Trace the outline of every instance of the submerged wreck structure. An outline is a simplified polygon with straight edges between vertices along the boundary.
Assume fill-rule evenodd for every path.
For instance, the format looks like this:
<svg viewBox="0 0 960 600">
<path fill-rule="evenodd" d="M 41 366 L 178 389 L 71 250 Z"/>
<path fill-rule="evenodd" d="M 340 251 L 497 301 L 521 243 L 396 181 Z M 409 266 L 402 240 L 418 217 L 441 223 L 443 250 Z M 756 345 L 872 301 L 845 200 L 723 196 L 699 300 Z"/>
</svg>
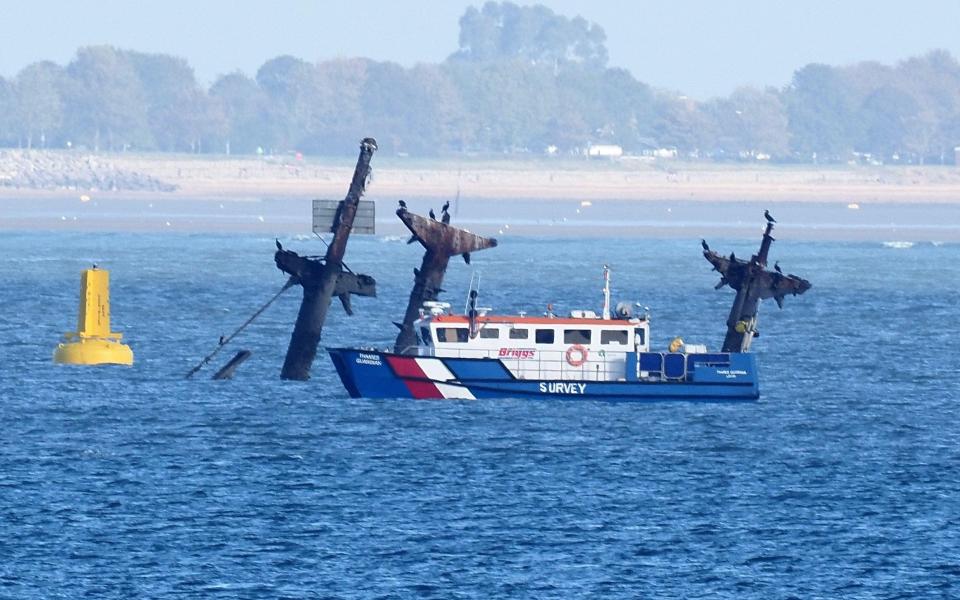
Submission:
<svg viewBox="0 0 960 600">
<path fill-rule="evenodd" d="M 352 272 L 344 266 L 344 255 L 360 202 L 370 176 L 370 161 L 378 146 L 373 138 L 365 138 L 360 145 L 360 152 L 350 186 L 345 199 L 339 203 L 330 229 L 334 234 L 324 257 L 301 256 L 295 252 L 283 248 L 278 240 L 274 258 L 277 267 L 290 276 L 292 282 L 303 287 L 303 297 L 281 373 L 281 378 L 291 380 L 307 380 L 321 337 L 329 306 L 333 297 L 338 297 L 348 315 L 353 315 L 350 295 L 376 296 L 376 283 L 373 277 Z"/>
<path fill-rule="evenodd" d="M 706 241 L 702 241 L 703 255 L 721 275 L 720 281 L 715 287 L 719 289 L 728 285 L 737 292 L 726 323 L 727 329 L 721 352 L 748 352 L 753 338 L 759 334 L 757 330 L 757 317 L 760 300 L 773 298 L 781 309 L 785 296 L 802 294 L 812 287 L 810 282 L 793 274 L 784 274 L 776 262 L 772 271 L 767 269 L 768 254 L 774 239 L 771 234 L 776 220 L 765 210 L 767 222 L 758 253 L 747 260 L 738 259 L 732 252 L 727 258 L 710 249 Z"/>
<path fill-rule="evenodd" d="M 405 205 L 401 204 L 396 214 L 412 234 L 409 243 L 420 242 L 426 250 L 420 267 L 414 269 L 414 283 L 402 323 L 395 323 L 400 330 L 395 345 L 395 352 L 402 354 L 416 354 L 418 342 L 413 323 L 421 317 L 421 312 L 426 302 L 436 302 L 442 289 L 442 283 L 451 256 L 460 255 L 469 265 L 471 253 L 497 246 L 496 239 L 482 237 L 462 229 L 449 225 L 449 202 L 442 208 L 440 221 L 432 217 L 426 218 L 408 211 Z"/>
</svg>

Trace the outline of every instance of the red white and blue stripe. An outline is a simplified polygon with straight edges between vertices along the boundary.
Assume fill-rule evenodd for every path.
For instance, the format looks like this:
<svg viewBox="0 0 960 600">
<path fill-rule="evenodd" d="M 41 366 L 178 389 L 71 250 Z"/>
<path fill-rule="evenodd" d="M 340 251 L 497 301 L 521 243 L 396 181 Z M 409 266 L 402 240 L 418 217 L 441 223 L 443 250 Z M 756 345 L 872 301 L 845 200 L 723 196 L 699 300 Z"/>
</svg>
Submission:
<svg viewBox="0 0 960 600">
<path fill-rule="evenodd" d="M 689 400 L 728 401 L 755 400 L 760 396 L 755 357 L 748 353 L 691 354 L 673 353 L 629 353 L 631 365 L 624 380 L 615 381 L 518 379 L 499 359 L 408 356 L 379 351 L 347 348 L 327 348 L 345 388 L 352 397 L 436 399 L 519 398 L 576 399 L 600 399 L 624 401 Z M 641 379 L 635 375 L 642 369 L 647 376 Z"/>
</svg>

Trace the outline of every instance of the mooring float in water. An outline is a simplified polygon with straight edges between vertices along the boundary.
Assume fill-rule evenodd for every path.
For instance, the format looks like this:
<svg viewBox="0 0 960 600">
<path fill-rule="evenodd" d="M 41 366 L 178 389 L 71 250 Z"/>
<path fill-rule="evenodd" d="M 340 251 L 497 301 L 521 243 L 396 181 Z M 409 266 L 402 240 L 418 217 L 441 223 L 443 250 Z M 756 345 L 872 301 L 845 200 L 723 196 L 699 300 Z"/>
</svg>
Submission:
<svg viewBox="0 0 960 600">
<path fill-rule="evenodd" d="M 109 271 L 98 269 L 95 264 L 91 269 L 82 271 L 78 323 L 76 332 L 68 332 L 64 334 L 64 341 L 58 345 L 53 354 L 53 362 L 60 364 L 87 365 L 108 364 L 131 365 L 133 361 L 133 353 L 129 346 L 120 343 L 123 334 L 111 331 L 110 318 L 109 283 Z"/>
</svg>

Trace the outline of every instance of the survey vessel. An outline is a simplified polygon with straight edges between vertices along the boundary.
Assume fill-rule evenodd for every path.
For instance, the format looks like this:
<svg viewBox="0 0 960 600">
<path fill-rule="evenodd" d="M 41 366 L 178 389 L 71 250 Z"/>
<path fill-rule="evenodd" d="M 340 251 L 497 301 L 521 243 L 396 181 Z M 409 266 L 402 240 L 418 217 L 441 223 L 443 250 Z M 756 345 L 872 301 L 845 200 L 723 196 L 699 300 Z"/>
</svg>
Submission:
<svg viewBox="0 0 960 600">
<path fill-rule="evenodd" d="M 769 214 L 759 251 L 747 260 L 717 254 L 702 240 L 703 255 L 722 276 L 717 287 L 729 286 L 737 292 L 727 320 L 727 333 L 719 350 L 675 339 L 665 348 L 650 347 L 650 315 L 644 310 L 636 314 L 629 303 L 610 307 L 610 269 L 603 267 L 604 293 L 601 312 L 581 308 L 560 316 L 551 310 L 541 316 L 495 314 L 492 309 L 477 307 L 477 291 L 472 288 L 462 313 L 456 314 L 450 304 L 437 299 L 448 256 L 497 245 L 450 225 L 445 209 L 442 221 L 409 213 L 403 205 L 396 213 L 427 250 L 423 266 L 415 271 L 416 282 L 396 346 L 392 350 L 336 347 L 327 349 L 346 390 L 353 397 L 439 399 L 515 398 L 596 399 L 624 401 L 689 400 L 752 401 L 760 397 L 758 366 L 749 346 L 757 333 L 757 313 L 761 299 L 773 298 L 781 308 L 785 296 L 802 294 L 810 288 L 810 281 L 766 267 L 775 220 Z M 426 267 L 440 263 L 442 267 L 425 274 Z M 462 236 L 477 238 L 472 244 L 463 244 Z M 459 239 L 458 244 L 442 242 Z"/>
</svg>

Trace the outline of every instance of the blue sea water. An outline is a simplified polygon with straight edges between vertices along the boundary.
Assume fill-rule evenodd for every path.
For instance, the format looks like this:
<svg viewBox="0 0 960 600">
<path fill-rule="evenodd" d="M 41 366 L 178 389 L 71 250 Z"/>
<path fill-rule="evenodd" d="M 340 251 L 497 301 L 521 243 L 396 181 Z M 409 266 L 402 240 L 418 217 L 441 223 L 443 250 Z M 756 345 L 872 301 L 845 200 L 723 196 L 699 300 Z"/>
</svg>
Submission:
<svg viewBox="0 0 960 600">
<path fill-rule="evenodd" d="M 209 381 L 212 367 L 185 381 L 183 375 L 280 288 L 285 279 L 273 265 L 274 239 L 250 235 L 6 233 L 0 238 L 3 305 L 0 323 L 0 598 L 309 598 L 313 597 L 416 598 L 695 598 L 950 598 L 960 596 L 960 367 L 955 350 L 960 312 L 960 245 L 893 247 L 879 243 L 776 242 L 771 257 L 815 285 L 804 297 L 788 298 L 784 311 L 764 303 L 755 348 L 760 361 L 762 399 L 748 404 L 555 402 L 543 401 L 377 401 L 347 398 L 325 354 L 318 357 L 310 382 L 282 382 L 278 376 L 299 302 L 299 289 L 288 291 L 214 361 L 218 366 L 240 347 L 254 352 L 233 381 Z M 717 347 L 733 292 L 719 290 L 695 239 L 506 239 L 497 249 L 475 254 L 472 269 L 481 274 L 481 304 L 505 311 L 541 312 L 549 301 L 560 310 L 599 306 L 602 263 L 613 266 L 614 299 L 646 303 L 653 314 L 653 343 L 662 346 L 675 336 Z M 325 330 L 325 343 L 388 346 L 422 252 L 396 238 L 353 238 L 347 255 L 350 267 L 378 278 L 378 299 L 355 299 L 352 319 L 334 305 Z M 95 262 L 111 271 L 113 326 L 135 350 L 135 366 L 83 368 L 50 364 L 59 335 L 75 326 L 80 270 Z M 445 285 L 449 301 L 461 306 L 472 268 L 452 261 Z M 757 240 L 710 240 L 716 249 L 748 256 Z M 286 238 L 284 245 L 300 252 L 323 253 L 318 240 Z"/>
</svg>

